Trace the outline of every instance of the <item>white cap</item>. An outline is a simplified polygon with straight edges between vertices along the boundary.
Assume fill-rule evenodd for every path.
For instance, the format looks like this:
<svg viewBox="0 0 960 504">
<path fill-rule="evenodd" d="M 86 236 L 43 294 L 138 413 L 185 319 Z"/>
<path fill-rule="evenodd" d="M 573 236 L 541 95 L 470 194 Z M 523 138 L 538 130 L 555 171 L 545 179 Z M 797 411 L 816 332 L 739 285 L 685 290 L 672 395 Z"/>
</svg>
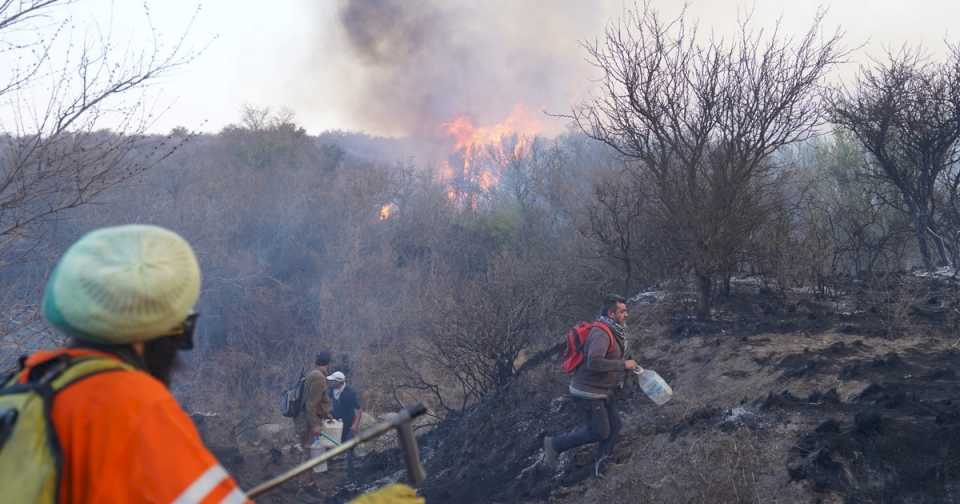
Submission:
<svg viewBox="0 0 960 504">
<path fill-rule="evenodd" d="M 338 371 L 326 377 L 327 380 L 341 382 L 345 382 L 346 378 L 343 372 Z"/>
</svg>

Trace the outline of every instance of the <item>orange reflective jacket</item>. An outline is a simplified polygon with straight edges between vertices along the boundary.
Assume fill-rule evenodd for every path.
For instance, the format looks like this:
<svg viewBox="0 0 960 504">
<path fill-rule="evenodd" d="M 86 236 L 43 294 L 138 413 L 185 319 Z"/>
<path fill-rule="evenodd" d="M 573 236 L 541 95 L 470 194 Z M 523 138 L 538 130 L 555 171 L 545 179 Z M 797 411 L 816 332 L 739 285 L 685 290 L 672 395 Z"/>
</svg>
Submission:
<svg viewBox="0 0 960 504">
<path fill-rule="evenodd" d="M 51 415 L 62 453 L 59 503 L 65 503 L 171 503 L 242 503 L 250 501 L 203 444 L 192 422 L 163 384 L 143 371 L 109 371 L 83 378 L 57 394 L 53 402 Z M 86 349 L 62 349 L 34 354 L 26 362 L 26 369 L 65 353 L 75 357 L 88 356 L 116 359 L 113 355 Z"/>
</svg>

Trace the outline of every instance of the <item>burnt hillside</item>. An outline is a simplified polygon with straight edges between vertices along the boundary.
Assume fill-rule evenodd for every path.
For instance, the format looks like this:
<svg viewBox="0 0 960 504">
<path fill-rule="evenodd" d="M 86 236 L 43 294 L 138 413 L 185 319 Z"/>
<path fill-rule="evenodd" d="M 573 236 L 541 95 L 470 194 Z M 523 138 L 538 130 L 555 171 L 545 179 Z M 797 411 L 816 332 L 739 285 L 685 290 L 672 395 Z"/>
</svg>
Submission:
<svg viewBox="0 0 960 504">
<path fill-rule="evenodd" d="M 714 323 L 704 324 L 677 319 L 662 325 L 634 323 L 640 345 L 638 360 L 670 380 L 675 392 L 674 400 L 659 409 L 629 383 L 621 401 L 624 427 L 613 465 L 603 481 L 591 478 L 591 447 L 563 455 L 558 472 L 545 471 L 540 463 L 543 437 L 571 427 L 577 422 L 565 397 L 566 381 L 553 358 L 532 359 L 513 384 L 421 437 L 421 448 L 429 476 L 421 491 L 429 502 L 488 503 L 505 502 L 598 502 L 628 498 L 637 502 L 892 502 L 947 503 L 960 499 L 960 352 L 943 319 L 931 318 L 921 305 L 910 318 L 913 330 L 902 334 L 871 311 L 845 312 L 842 303 L 818 303 L 805 298 L 778 303 L 763 295 L 740 295 Z M 403 473 L 397 454 L 388 452 L 364 458 L 362 484 L 342 488 L 325 502 L 343 502 L 361 488 L 372 487 Z M 635 307 L 635 313 L 654 312 L 656 307 Z"/>
</svg>

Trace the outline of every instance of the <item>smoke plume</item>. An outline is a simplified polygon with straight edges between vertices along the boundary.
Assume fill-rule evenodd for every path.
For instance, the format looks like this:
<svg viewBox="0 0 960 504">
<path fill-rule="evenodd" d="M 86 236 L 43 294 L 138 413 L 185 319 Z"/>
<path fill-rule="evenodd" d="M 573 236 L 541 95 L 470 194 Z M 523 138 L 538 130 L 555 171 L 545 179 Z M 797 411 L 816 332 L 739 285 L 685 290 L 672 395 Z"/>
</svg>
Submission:
<svg viewBox="0 0 960 504">
<path fill-rule="evenodd" d="M 345 84 L 337 94 L 353 121 L 372 131 L 423 136 L 435 135 L 439 124 L 459 114 L 467 114 L 479 123 L 502 121 L 518 103 L 539 116 L 540 111 L 564 112 L 589 84 L 591 73 L 578 42 L 596 35 L 607 17 L 598 3 L 575 0 L 557 0 L 549 2 L 518 2 L 502 0 L 479 2 L 427 0 L 341 0 L 337 7 L 336 45 Z"/>
</svg>

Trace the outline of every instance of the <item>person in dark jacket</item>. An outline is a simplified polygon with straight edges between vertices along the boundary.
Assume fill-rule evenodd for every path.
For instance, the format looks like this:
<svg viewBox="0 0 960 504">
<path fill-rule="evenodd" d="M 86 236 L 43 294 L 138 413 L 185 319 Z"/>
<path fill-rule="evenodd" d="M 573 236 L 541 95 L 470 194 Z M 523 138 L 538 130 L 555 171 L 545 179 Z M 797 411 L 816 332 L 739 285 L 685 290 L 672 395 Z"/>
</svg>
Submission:
<svg viewBox="0 0 960 504">
<path fill-rule="evenodd" d="M 623 378 L 625 371 L 637 368 L 635 360 L 625 358 L 627 344 L 624 333 L 628 314 L 624 297 L 611 295 L 605 299 L 600 316 L 588 334 L 584 346 L 585 360 L 576 370 L 569 386 L 569 392 L 577 406 L 585 415 L 586 423 L 573 431 L 552 437 L 544 437 L 544 463 L 550 467 L 555 467 L 559 454 L 575 447 L 595 442 L 599 443 L 594 465 L 594 476 L 601 477 L 621 427 L 621 421 L 616 410 L 614 391 Z"/>
<path fill-rule="evenodd" d="M 346 377 L 344 373 L 338 371 L 326 377 L 331 386 L 329 392 L 332 403 L 332 414 L 334 418 L 342 421 L 343 425 L 341 443 L 346 442 L 353 438 L 360 421 L 362 413 L 360 401 L 354 389 L 346 384 Z M 348 477 L 352 478 L 354 473 L 353 462 L 353 449 L 347 453 Z"/>
</svg>

